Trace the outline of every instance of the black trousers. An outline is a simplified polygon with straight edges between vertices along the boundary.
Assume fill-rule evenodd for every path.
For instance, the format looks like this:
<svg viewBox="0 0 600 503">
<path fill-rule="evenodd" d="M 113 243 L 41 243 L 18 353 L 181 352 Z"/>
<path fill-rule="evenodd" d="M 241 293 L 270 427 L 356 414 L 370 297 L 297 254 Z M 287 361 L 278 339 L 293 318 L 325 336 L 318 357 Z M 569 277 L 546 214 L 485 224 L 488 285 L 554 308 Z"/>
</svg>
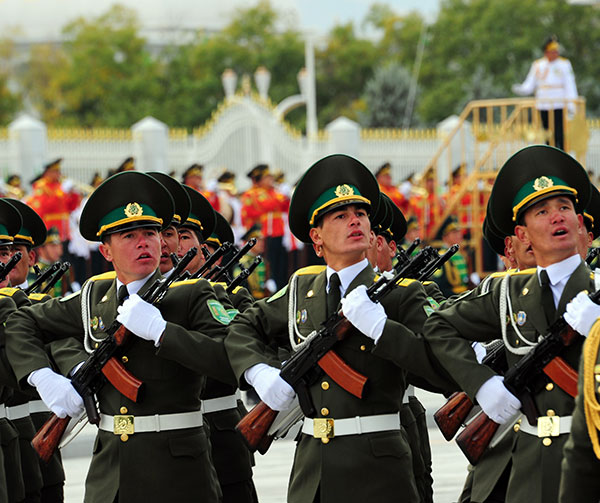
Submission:
<svg viewBox="0 0 600 503">
<path fill-rule="evenodd" d="M 554 146 L 564 151 L 564 139 L 563 116 L 563 109 L 555 109 L 552 111 L 554 114 Z M 545 110 L 540 110 L 541 118 L 544 129 L 547 130 L 549 129 L 549 111 Z M 550 142 L 545 142 L 548 144 Z"/>
</svg>

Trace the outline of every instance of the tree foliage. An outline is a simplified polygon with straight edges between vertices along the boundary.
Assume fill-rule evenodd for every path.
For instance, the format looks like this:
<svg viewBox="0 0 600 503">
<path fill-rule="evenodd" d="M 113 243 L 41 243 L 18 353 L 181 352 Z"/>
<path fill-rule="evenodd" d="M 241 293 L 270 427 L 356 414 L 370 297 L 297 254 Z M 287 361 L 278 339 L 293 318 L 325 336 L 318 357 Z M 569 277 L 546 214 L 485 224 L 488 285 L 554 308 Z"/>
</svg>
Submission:
<svg viewBox="0 0 600 503">
<path fill-rule="evenodd" d="M 418 73 L 418 105 L 414 115 L 429 126 L 462 109 L 470 100 L 511 96 L 510 85 L 523 80 L 533 60 L 541 56 L 541 41 L 556 32 L 575 70 L 579 93 L 587 98 L 588 116 L 600 116 L 600 88 L 597 84 L 600 61 L 596 56 L 600 43 L 600 11 L 590 6 L 570 5 L 564 0 L 442 0 L 437 18 L 429 24 L 418 12 L 396 12 L 384 2 L 374 3 L 361 24 L 338 24 L 316 43 L 317 112 L 320 127 L 341 115 L 373 125 L 396 124 L 406 101 L 406 76 Z M 198 31 L 191 41 L 171 45 L 158 52 L 141 35 L 136 12 L 117 5 L 98 17 L 76 19 L 64 27 L 63 45 L 33 45 L 26 65 L 19 65 L 18 71 L 9 71 L 3 63 L 11 58 L 10 41 L 0 42 L 0 121 L 7 123 L 19 109 L 35 109 L 48 125 L 128 127 L 146 115 L 152 115 L 173 127 L 195 127 L 205 122 L 224 96 L 220 75 L 231 67 L 238 75 L 238 86 L 244 75 L 251 77 L 260 65 L 271 71 L 270 99 L 275 103 L 298 92 L 297 73 L 304 65 L 304 40 L 293 21 L 274 8 L 268 0 L 261 0 L 254 5 L 233 11 L 226 27 L 216 34 Z M 287 118 L 297 126 L 304 127 L 304 111 L 293 111 Z M 425 41 L 422 64 L 416 68 L 418 42 Z M 389 75 L 399 71 L 397 81 Z"/>
</svg>

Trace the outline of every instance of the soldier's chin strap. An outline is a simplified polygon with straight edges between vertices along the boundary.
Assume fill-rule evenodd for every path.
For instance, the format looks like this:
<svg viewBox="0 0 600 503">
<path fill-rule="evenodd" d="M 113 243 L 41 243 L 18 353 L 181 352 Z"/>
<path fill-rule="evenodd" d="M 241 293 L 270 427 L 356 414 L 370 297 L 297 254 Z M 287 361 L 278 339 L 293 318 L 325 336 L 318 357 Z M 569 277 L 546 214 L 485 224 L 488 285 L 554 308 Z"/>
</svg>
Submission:
<svg viewBox="0 0 600 503">
<path fill-rule="evenodd" d="M 594 453 L 599 460 L 600 458 L 600 441 L 598 436 L 600 427 L 600 405 L 596 397 L 595 369 L 600 341 L 600 323 L 596 321 L 591 330 L 583 347 L 583 390 L 584 410 L 588 432 L 593 448 Z"/>
</svg>

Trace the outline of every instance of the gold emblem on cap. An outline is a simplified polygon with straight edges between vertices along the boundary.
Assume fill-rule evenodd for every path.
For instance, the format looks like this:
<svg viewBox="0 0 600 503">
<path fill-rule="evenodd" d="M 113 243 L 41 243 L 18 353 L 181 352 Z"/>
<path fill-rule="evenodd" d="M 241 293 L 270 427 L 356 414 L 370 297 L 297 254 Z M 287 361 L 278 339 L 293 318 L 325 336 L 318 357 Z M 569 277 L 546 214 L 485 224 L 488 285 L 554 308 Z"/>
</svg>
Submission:
<svg viewBox="0 0 600 503">
<path fill-rule="evenodd" d="M 535 191 L 539 191 L 553 186 L 554 182 L 549 178 L 545 176 L 541 176 L 534 181 L 534 183 L 533 187 Z"/>
<path fill-rule="evenodd" d="M 139 216 L 143 214 L 143 209 L 141 205 L 136 202 L 133 202 L 126 205 L 124 212 L 127 217 L 132 217 Z"/>
<path fill-rule="evenodd" d="M 354 195 L 354 191 L 353 188 L 346 184 L 342 184 L 344 185 L 338 185 L 335 190 L 335 195 L 338 197 L 350 196 Z"/>
</svg>

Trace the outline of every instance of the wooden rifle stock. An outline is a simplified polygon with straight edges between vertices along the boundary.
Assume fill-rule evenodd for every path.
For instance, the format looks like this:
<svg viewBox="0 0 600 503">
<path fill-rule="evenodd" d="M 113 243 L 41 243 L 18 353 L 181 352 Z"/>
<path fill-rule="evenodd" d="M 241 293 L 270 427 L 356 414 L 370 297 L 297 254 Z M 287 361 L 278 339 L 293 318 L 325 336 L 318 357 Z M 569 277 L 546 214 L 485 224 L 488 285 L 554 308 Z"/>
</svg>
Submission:
<svg viewBox="0 0 600 503">
<path fill-rule="evenodd" d="M 32 446 L 43 462 L 48 463 L 59 444 L 71 418 L 68 416 L 61 418 L 53 414 L 42 426 L 31 441 Z"/>
<path fill-rule="evenodd" d="M 498 428 L 499 424 L 490 419 L 485 413 L 481 412 L 469 424 L 457 437 L 456 442 L 471 464 L 476 465 L 487 448 L 491 440 Z"/>
<path fill-rule="evenodd" d="M 473 403 L 465 392 L 455 392 L 450 397 L 447 402 L 434 413 L 434 419 L 444 437 L 447 441 L 451 441 L 465 421 L 468 415 L 474 407 Z"/>
<path fill-rule="evenodd" d="M 273 437 L 268 436 L 267 433 L 274 421 L 278 413 L 270 408 L 265 403 L 261 401 L 248 412 L 239 422 L 236 426 L 236 431 L 240 433 L 245 443 L 250 451 L 254 452 L 258 450 L 261 454 L 265 454 L 273 441 Z"/>
</svg>

